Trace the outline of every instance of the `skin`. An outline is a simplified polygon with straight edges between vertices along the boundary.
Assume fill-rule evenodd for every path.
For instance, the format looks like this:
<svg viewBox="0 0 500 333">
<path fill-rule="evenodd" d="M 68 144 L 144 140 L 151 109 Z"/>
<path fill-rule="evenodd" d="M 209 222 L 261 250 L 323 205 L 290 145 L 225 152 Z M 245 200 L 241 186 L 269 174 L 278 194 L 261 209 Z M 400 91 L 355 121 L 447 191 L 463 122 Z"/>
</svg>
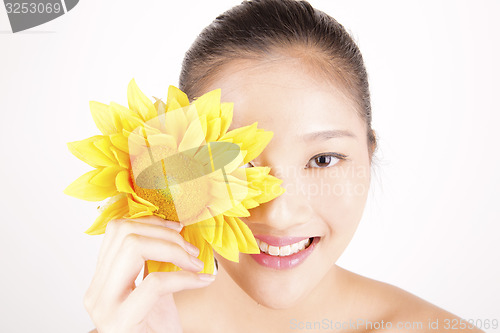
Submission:
<svg viewBox="0 0 500 333">
<path fill-rule="evenodd" d="M 335 323 L 365 321 L 356 330 L 351 326 L 334 330 L 341 332 L 368 332 L 366 322 L 385 324 L 384 332 L 401 332 L 406 330 L 396 328 L 397 322 L 421 322 L 424 327 L 407 331 L 429 332 L 446 331 L 443 321 L 460 318 L 396 287 L 355 274 L 334 264 L 350 242 L 362 216 L 370 184 L 370 160 L 365 122 L 359 117 L 352 102 L 339 86 L 318 76 L 318 70 L 305 59 L 294 57 L 283 57 L 272 60 L 241 60 L 230 63 L 200 91 L 200 95 L 221 87 L 222 102 L 234 102 L 234 116 L 230 129 L 258 123 L 258 127 L 272 131 L 274 135 L 268 146 L 249 166 L 270 166 L 272 174 L 282 179 L 286 192 L 279 197 L 251 210 L 251 216 L 242 219 L 255 234 L 282 236 L 321 237 L 312 254 L 296 268 L 279 271 L 260 266 L 247 254 L 240 254 L 239 264 L 229 261 L 214 253 L 220 265 L 215 281 L 200 278 L 200 266 L 195 265 L 197 250 L 191 248 L 175 228 L 176 224 L 153 217 L 113 220 L 108 224 L 94 277 L 84 299 L 85 306 L 100 333 L 130 332 L 289 332 L 308 322 L 331 320 Z M 143 281 L 137 287 L 134 282 L 147 259 L 174 263 L 185 270 L 173 273 L 145 272 Z M 323 130 L 348 130 L 352 135 L 304 141 L 304 135 Z M 346 159 L 321 160 L 313 158 L 317 154 L 333 152 L 347 155 Z M 429 320 L 440 322 L 439 330 L 427 328 Z M 482 332 L 476 329 L 459 330 L 452 331 Z M 387 322 L 392 322 L 393 329 L 387 328 Z M 325 330 L 309 328 L 308 332 Z"/>
<path fill-rule="evenodd" d="M 287 57 L 272 61 L 241 60 L 226 65 L 219 76 L 204 88 L 202 93 L 221 87 L 222 102 L 234 102 L 234 116 L 231 128 L 249 125 L 257 121 L 259 127 L 275 133 L 267 148 L 250 164 L 254 166 L 270 166 L 273 174 L 282 179 L 286 192 L 278 198 L 253 209 L 250 217 L 242 219 L 254 233 L 278 236 L 320 236 L 321 240 L 306 261 L 292 269 L 279 271 L 261 266 L 246 254 L 240 254 L 240 263 L 228 261 L 216 253 L 220 268 L 215 282 L 206 288 L 179 292 L 174 295 L 186 332 L 199 332 L 202 326 L 204 332 L 288 332 L 293 327 L 291 323 L 320 321 L 324 318 L 341 321 L 363 319 L 375 322 L 419 321 L 427 325 L 429 318 L 459 318 L 422 300 L 396 287 L 366 278 L 340 268 L 335 263 L 350 242 L 362 216 L 370 183 L 370 160 L 365 123 L 357 114 L 353 103 L 334 82 L 329 82 L 319 77 L 307 61 L 299 58 Z M 354 135 L 305 142 L 304 137 L 308 133 L 332 129 L 349 131 Z M 331 159 L 329 163 L 310 159 L 318 153 L 337 152 L 348 156 L 346 160 Z"/>
</svg>

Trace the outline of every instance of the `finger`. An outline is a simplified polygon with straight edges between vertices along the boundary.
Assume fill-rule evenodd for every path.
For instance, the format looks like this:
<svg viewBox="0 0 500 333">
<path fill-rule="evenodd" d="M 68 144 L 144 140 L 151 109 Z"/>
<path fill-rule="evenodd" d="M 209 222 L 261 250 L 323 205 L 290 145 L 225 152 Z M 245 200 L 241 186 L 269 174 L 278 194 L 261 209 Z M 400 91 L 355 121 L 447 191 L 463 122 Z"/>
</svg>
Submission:
<svg viewBox="0 0 500 333">
<path fill-rule="evenodd" d="M 160 239 L 146 237 L 135 234 L 128 234 L 122 243 L 122 246 L 115 259 L 111 263 L 110 272 L 103 284 L 100 293 L 106 300 L 103 302 L 111 304 L 123 301 L 135 287 L 135 281 L 142 268 L 145 260 L 152 260 L 162 262 L 170 262 L 185 270 L 196 272 L 202 271 L 204 264 L 202 261 L 186 252 L 182 247 L 177 244 Z"/>
<path fill-rule="evenodd" d="M 175 272 L 152 272 L 146 278 L 129 296 L 121 305 L 121 309 L 127 316 L 128 325 L 133 325 L 138 323 L 149 314 L 160 299 L 164 300 L 165 296 L 181 290 L 198 288 L 206 286 L 215 280 L 215 276 L 210 274 L 198 274 L 186 271 L 179 271 Z M 171 304 L 163 304 L 169 312 L 164 314 L 172 319 L 174 314 L 172 309 L 176 310 L 175 304 L 172 296 L 169 300 Z"/>
<path fill-rule="evenodd" d="M 147 216 L 135 218 L 133 219 L 128 219 L 130 220 L 142 223 L 159 225 L 167 227 L 175 230 L 178 232 L 182 231 L 183 226 L 180 222 L 163 219 L 155 215 L 150 215 L 152 216 Z"/>
<path fill-rule="evenodd" d="M 184 239 L 178 232 L 181 228 L 178 222 L 165 220 L 155 216 L 149 216 L 147 217 L 132 219 L 118 219 L 110 221 L 107 229 L 96 269 L 96 273 L 93 278 L 90 288 L 90 294 L 95 289 L 100 289 L 100 287 L 109 274 L 109 268 L 117 253 L 120 249 L 121 244 L 126 235 L 132 233 L 156 238 L 160 238 L 174 242 L 178 244 L 191 254 L 195 256 L 199 256 L 199 249 L 195 246 Z"/>
<path fill-rule="evenodd" d="M 175 230 L 179 233 L 182 229 L 182 225 L 178 222 L 166 220 L 154 215 L 131 219 L 116 219 L 109 221 L 107 225 L 104 239 L 99 253 L 97 267 L 101 264 L 102 259 L 108 251 L 110 246 L 114 242 L 115 238 L 115 231 L 121 226 L 122 222 L 129 221 L 134 221 L 140 223 L 161 226 L 169 228 Z"/>
<path fill-rule="evenodd" d="M 181 245 L 191 253 L 198 255 L 199 249 L 185 241 L 179 233 L 182 228 L 179 222 L 165 220 L 156 216 L 149 216 L 133 219 L 114 219 L 108 222 L 102 245 L 99 254 L 95 273 L 88 289 L 84 297 L 86 306 L 90 307 L 97 302 L 105 280 L 109 274 L 110 261 L 115 258 L 123 240 L 127 233 L 135 233 L 158 237 L 173 241 Z M 143 226 L 142 230 L 139 226 Z"/>
<path fill-rule="evenodd" d="M 157 238 L 176 243 L 193 256 L 198 256 L 200 250 L 195 246 L 187 241 L 176 231 L 166 227 L 141 223 L 134 220 L 126 220 L 121 222 L 114 232 L 114 243 L 110 243 L 108 249 L 108 253 L 106 253 L 97 269 L 103 271 L 103 276 L 107 276 L 109 272 L 109 268 L 112 260 L 116 257 L 117 252 L 121 250 L 120 246 L 126 236 L 130 234 L 136 234 L 152 238 Z"/>
</svg>

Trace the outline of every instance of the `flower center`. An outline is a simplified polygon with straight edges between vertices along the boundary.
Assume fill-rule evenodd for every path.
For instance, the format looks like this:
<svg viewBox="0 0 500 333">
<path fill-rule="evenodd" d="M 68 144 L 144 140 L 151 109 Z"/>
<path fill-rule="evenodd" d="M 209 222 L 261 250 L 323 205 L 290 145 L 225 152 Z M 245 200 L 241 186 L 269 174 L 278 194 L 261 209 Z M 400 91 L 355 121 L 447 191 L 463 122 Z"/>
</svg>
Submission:
<svg viewBox="0 0 500 333">
<path fill-rule="evenodd" d="M 133 187 L 137 195 L 159 207 L 158 212 L 166 216 L 167 220 L 184 222 L 195 220 L 208 204 L 209 185 L 208 178 L 204 176 L 203 166 L 193 158 L 166 146 L 152 146 L 131 160 L 132 168 L 137 175 L 132 174 Z"/>
</svg>

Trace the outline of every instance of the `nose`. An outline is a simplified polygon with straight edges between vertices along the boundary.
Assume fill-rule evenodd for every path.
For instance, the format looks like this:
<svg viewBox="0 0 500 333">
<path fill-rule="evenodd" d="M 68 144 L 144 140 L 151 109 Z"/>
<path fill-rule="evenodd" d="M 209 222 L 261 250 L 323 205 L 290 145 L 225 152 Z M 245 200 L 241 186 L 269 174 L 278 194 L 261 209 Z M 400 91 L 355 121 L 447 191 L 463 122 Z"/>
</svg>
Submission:
<svg viewBox="0 0 500 333">
<path fill-rule="evenodd" d="M 295 229 L 300 229 L 302 224 L 306 224 L 313 217 L 313 211 L 307 194 L 300 190 L 300 177 L 285 177 L 282 175 L 274 175 L 283 180 L 282 187 L 285 188 L 285 192 L 272 200 L 250 210 L 251 216 L 246 219 L 258 228 L 260 232 L 267 232 L 272 231 L 284 235 L 293 234 Z M 257 227 L 260 223 L 261 226 Z"/>
</svg>

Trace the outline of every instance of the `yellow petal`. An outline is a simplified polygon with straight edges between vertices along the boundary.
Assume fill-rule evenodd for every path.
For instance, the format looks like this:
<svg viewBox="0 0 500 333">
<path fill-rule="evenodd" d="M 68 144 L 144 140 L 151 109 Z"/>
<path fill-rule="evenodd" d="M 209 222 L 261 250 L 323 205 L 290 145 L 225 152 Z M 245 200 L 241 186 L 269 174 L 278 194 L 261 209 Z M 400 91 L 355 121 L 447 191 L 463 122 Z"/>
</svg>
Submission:
<svg viewBox="0 0 500 333">
<path fill-rule="evenodd" d="M 115 184 L 110 184 L 110 186 L 104 187 L 95 185 L 90 183 L 90 180 L 102 170 L 101 168 L 88 172 L 81 176 L 68 186 L 64 191 L 65 194 L 84 200 L 91 201 L 100 201 L 118 194 L 114 185 Z"/>
<path fill-rule="evenodd" d="M 168 89 L 168 92 L 167 103 L 175 100 L 181 107 L 184 107 L 189 105 L 189 101 L 187 95 L 179 89 L 177 87 L 170 85 Z"/>
<path fill-rule="evenodd" d="M 245 200 L 248 200 L 258 196 L 264 192 L 259 188 L 255 189 L 249 186 L 247 190 L 247 194 L 246 198 L 242 201 L 243 205 L 248 209 L 247 205 L 245 204 Z"/>
<path fill-rule="evenodd" d="M 198 98 L 193 102 L 199 114 L 206 114 L 207 118 L 207 123 L 208 121 L 209 125 L 211 120 L 220 117 L 220 107 L 221 89 L 216 89 L 206 93 Z"/>
<path fill-rule="evenodd" d="M 206 141 L 208 142 L 215 141 L 218 139 L 221 131 L 221 118 L 216 118 L 209 121 L 207 127 Z"/>
<path fill-rule="evenodd" d="M 236 144 L 232 144 L 216 142 L 211 142 L 210 145 L 210 152 L 215 164 L 215 161 L 222 161 L 222 165 L 225 162 L 229 162 L 231 156 L 236 156 L 240 150 L 240 147 Z M 218 166 L 219 165 L 221 164 L 217 162 Z M 227 159 L 229 156 L 229 160 Z"/>
<path fill-rule="evenodd" d="M 235 262 L 239 262 L 239 256 L 238 243 L 233 231 L 225 222 L 223 231 L 222 246 L 220 247 L 212 245 L 215 251 L 216 251 L 225 258 L 231 261 Z"/>
<path fill-rule="evenodd" d="M 137 203 L 150 208 L 153 211 L 157 210 L 158 208 L 157 206 L 147 200 L 142 198 L 139 196 L 134 192 L 132 192 L 131 195 L 133 200 Z"/>
<path fill-rule="evenodd" d="M 195 119 L 189 126 L 184 134 L 182 140 L 179 145 L 178 150 L 181 152 L 187 151 L 193 148 L 200 147 L 198 146 L 202 145 L 205 137 L 205 133 L 204 133 L 200 123 Z"/>
<path fill-rule="evenodd" d="M 237 217 L 245 217 L 250 216 L 250 212 L 240 203 L 236 203 L 232 208 L 224 212 L 224 215 L 228 216 Z"/>
<path fill-rule="evenodd" d="M 166 113 L 177 110 L 182 110 L 183 108 L 179 103 L 177 100 L 171 100 L 173 101 L 169 101 L 168 103 Z"/>
<path fill-rule="evenodd" d="M 273 137 L 273 132 L 269 131 L 258 130 L 256 135 L 251 145 L 244 147 L 247 151 L 247 155 L 245 157 L 244 162 L 245 164 L 251 161 L 259 155 L 265 148 Z"/>
<path fill-rule="evenodd" d="M 126 153 L 128 153 L 128 141 L 126 137 L 120 132 L 121 133 L 112 134 L 110 135 L 110 139 L 112 144 L 123 152 Z"/>
<path fill-rule="evenodd" d="M 215 223 L 214 232 L 214 238 L 212 243 L 210 243 L 214 246 L 218 247 L 222 247 L 224 232 L 223 234 L 225 222 L 224 217 L 221 213 L 220 215 L 215 215 L 214 218 Z"/>
<path fill-rule="evenodd" d="M 249 168 L 243 168 L 246 174 L 246 178 L 249 182 L 258 181 L 263 181 L 266 176 L 267 175 L 268 175 L 270 171 L 270 167 L 253 167 Z"/>
<path fill-rule="evenodd" d="M 242 203 L 247 210 L 248 208 L 248 210 L 259 206 L 260 205 L 259 202 L 258 202 L 253 199 L 244 199 L 242 202 Z"/>
<path fill-rule="evenodd" d="M 110 147 L 110 149 L 112 152 L 119 165 L 124 168 L 129 169 L 130 167 L 130 159 L 128 154 L 114 147 Z"/>
<path fill-rule="evenodd" d="M 211 162 L 209 149 L 209 145 L 205 144 L 199 149 L 193 157 L 197 162 L 204 166 L 206 166 L 206 170 L 208 170 L 212 171 L 211 166 Z"/>
<path fill-rule="evenodd" d="M 108 105 L 94 101 L 90 101 L 89 103 L 92 117 L 98 128 L 102 134 L 107 135 L 118 132 L 115 126 L 114 113 L 110 109 Z"/>
<path fill-rule="evenodd" d="M 221 155 L 221 161 L 228 161 L 228 163 L 224 166 L 224 170 L 227 174 L 231 173 L 236 169 L 243 164 L 244 159 L 247 153 L 246 151 L 239 151 L 236 155 L 231 161 L 231 158 L 236 154 L 232 152 L 229 152 L 224 155 Z M 231 153 L 231 155 L 228 154 Z"/>
<path fill-rule="evenodd" d="M 221 124 L 220 133 L 219 137 L 224 135 L 227 131 L 232 121 L 233 115 L 233 111 L 234 103 L 221 103 Z"/>
<path fill-rule="evenodd" d="M 142 217 L 155 215 L 149 210 L 147 210 L 145 211 L 138 212 L 134 214 L 129 216 L 129 218 L 134 219 L 132 218 L 137 218 Z"/>
<path fill-rule="evenodd" d="M 116 120 L 115 125 L 119 133 L 123 128 L 130 132 L 134 131 L 138 127 L 143 125 L 144 123 L 143 119 L 135 112 L 117 103 L 111 102 L 110 105 L 110 109 L 114 112 L 120 116 Z"/>
<path fill-rule="evenodd" d="M 157 111 L 158 116 L 159 115 L 163 115 L 166 111 L 166 104 L 160 99 L 156 99 L 156 102 L 154 104 L 155 107 Z"/>
<path fill-rule="evenodd" d="M 146 215 L 140 215 L 143 216 L 152 215 L 153 211 L 157 210 L 157 207 L 151 207 L 142 203 L 137 201 L 137 197 L 134 197 L 135 192 L 133 194 L 128 196 L 128 200 L 129 212 L 130 216 L 138 217 L 134 215 L 145 213 L 144 214 Z"/>
<path fill-rule="evenodd" d="M 122 168 L 114 166 L 115 167 L 108 167 L 98 169 L 100 170 L 95 176 L 91 178 L 89 182 L 91 184 L 103 187 L 107 187 L 115 184 L 115 180 L 116 176 L 122 169 Z"/>
<path fill-rule="evenodd" d="M 238 243 L 238 247 L 240 252 L 247 253 L 252 253 L 256 254 L 261 252 L 260 251 L 254 236 L 253 234 L 246 224 L 237 217 L 226 217 L 225 220 L 230 227 L 233 231 Z"/>
<path fill-rule="evenodd" d="M 200 241 L 200 242 L 196 244 L 200 249 L 200 253 L 198 257 L 198 259 L 202 260 L 204 263 L 204 267 L 201 273 L 209 274 L 213 274 L 214 272 L 214 256 L 212 247 L 205 241 Z"/>
<path fill-rule="evenodd" d="M 177 146 L 181 141 L 187 128 L 188 124 L 187 120 L 184 113 L 184 109 L 179 109 L 166 113 L 165 125 L 167 134 L 172 135 L 176 141 Z"/>
<path fill-rule="evenodd" d="M 113 166 L 117 164 L 116 162 L 111 159 L 98 148 L 94 144 L 94 143 L 104 138 L 104 136 L 98 135 L 84 140 L 72 142 L 67 143 L 68 148 L 72 154 L 81 160 L 90 165 L 96 168 L 102 166 Z"/>
<path fill-rule="evenodd" d="M 204 267 L 201 273 L 213 274 L 214 266 L 214 260 L 212 247 L 210 245 L 201 235 L 198 228 L 196 223 L 188 226 L 185 226 L 181 232 L 181 235 L 183 235 L 184 239 L 194 245 L 200 249 L 200 253 L 197 258 L 204 262 Z"/>
<path fill-rule="evenodd" d="M 214 236 L 215 228 L 217 225 L 214 218 L 210 216 L 210 218 L 204 220 L 188 226 L 195 228 L 196 228 L 200 231 L 198 231 L 203 238 L 210 243 L 212 243 L 214 239 Z"/>
<path fill-rule="evenodd" d="M 206 114 L 202 114 L 200 115 L 197 110 L 195 105 L 193 104 L 192 104 L 187 107 L 182 108 L 185 112 L 186 118 L 188 121 L 188 122 L 192 122 L 193 120 L 197 119 L 202 116 L 204 116 L 206 119 Z"/>
<path fill-rule="evenodd" d="M 229 198 L 236 200 L 242 200 L 247 197 L 248 191 L 248 185 L 241 185 L 237 183 L 214 182 L 210 189 L 210 193 L 213 198 L 217 198 L 224 201 L 219 208 L 223 207 L 222 211 L 217 212 L 220 213 L 230 210 L 232 206 Z M 238 211 L 232 210 L 233 214 L 237 214 Z M 238 216 L 247 216 L 245 215 L 235 215 Z M 243 210 L 239 213 L 245 213 Z"/>
<path fill-rule="evenodd" d="M 155 134 L 157 135 L 148 136 L 148 141 L 151 146 L 166 146 L 170 148 L 175 149 L 177 148 L 177 144 L 175 139 L 173 136 L 166 134 Z"/>
<path fill-rule="evenodd" d="M 172 272 L 179 271 L 182 269 L 172 263 L 168 262 L 159 262 L 151 260 L 146 261 L 148 269 L 148 272 L 152 273 L 153 272 Z"/>
<path fill-rule="evenodd" d="M 136 112 L 141 116 L 142 120 L 146 121 L 151 119 L 157 117 L 157 111 L 150 99 L 140 90 L 133 78 L 128 85 L 127 94 L 128 104 L 130 109 Z"/>
<path fill-rule="evenodd" d="M 243 146 L 241 148 L 246 150 L 246 146 L 254 143 L 252 140 L 255 135 L 257 131 L 257 127 L 258 123 L 254 122 L 253 124 L 237 128 L 230 131 L 225 134 L 221 139 L 231 138 L 235 144 L 236 143 Z"/>
<path fill-rule="evenodd" d="M 260 203 L 267 202 L 279 196 L 285 192 L 284 188 L 280 187 L 282 180 L 269 175 L 268 175 L 262 183 L 259 186 L 260 189 L 262 189 L 262 193 L 258 196 L 251 198 Z"/>
<path fill-rule="evenodd" d="M 97 148 L 111 160 L 115 164 L 117 164 L 117 159 L 116 161 L 115 157 L 110 148 L 111 148 L 112 144 L 108 136 L 105 136 L 100 139 L 93 142 L 94 146 Z"/>
<path fill-rule="evenodd" d="M 119 192 L 128 193 L 133 193 L 134 191 L 132 187 L 132 185 L 130 181 L 130 175 L 128 170 L 123 170 L 116 174 L 116 176 L 115 180 L 117 189 Z"/>
<path fill-rule="evenodd" d="M 104 233 L 108 222 L 113 219 L 122 218 L 128 213 L 128 208 L 127 199 L 124 195 L 123 197 L 107 207 L 98 217 L 90 227 L 84 232 L 90 235 L 96 235 Z"/>
</svg>

